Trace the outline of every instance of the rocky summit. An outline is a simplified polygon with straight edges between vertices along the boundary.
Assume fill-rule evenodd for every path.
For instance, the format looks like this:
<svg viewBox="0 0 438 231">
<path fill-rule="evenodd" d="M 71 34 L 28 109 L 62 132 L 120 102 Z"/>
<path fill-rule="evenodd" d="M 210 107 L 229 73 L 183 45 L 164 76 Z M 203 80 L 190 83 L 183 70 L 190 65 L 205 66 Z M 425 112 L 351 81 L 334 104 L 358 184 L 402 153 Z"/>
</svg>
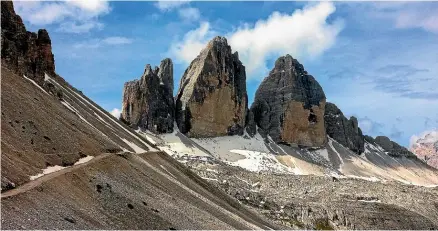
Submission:
<svg viewBox="0 0 438 231">
<path fill-rule="evenodd" d="M 352 116 L 348 119 L 344 116 L 341 110 L 333 103 L 327 102 L 325 108 L 325 112 L 324 116 L 326 131 L 327 135 L 331 137 L 338 142 L 344 146 L 348 148 L 354 152 L 359 154 L 364 152 L 364 138 L 361 130 L 358 126 L 358 121 L 356 117 Z"/>
<path fill-rule="evenodd" d="M 190 137 L 210 137 L 239 134 L 243 134 L 246 116 L 248 100 L 246 89 L 246 79 L 245 68 L 239 59 L 237 52 L 233 54 L 231 48 L 224 37 L 215 37 L 201 52 L 191 63 L 185 72 L 181 80 L 179 89 L 176 98 L 176 120 L 179 130 Z"/>
<path fill-rule="evenodd" d="M 132 127 L 151 131 L 155 133 L 167 133 L 173 131 L 174 119 L 173 79 L 173 62 L 168 58 L 161 61 L 160 67 L 155 67 L 153 70 L 150 65 L 146 65 L 144 73 L 140 80 L 136 80 L 125 83 L 124 87 L 123 96 L 121 119 L 123 121 Z"/>
<path fill-rule="evenodd" d="M 433 131 L 428 131 L 423 134 L 415 139 L 414 139 L 412 144 L 410 150 L 417 155 L 417 157 L 423 160 L 428 164 L 433 167 L 438 169 L 438 130 L 431 130 Z"/>
<path fill-rule="evenodd" d="M 172 59 L 164 59 L 158 67 L 146 66 L 140 79 L 125 83 L 121 119 L 115 118 L 56 73 L 50 38 L 45 29 L 34 33 L 28 32 L 10 2 L 3 1 L 1 13 L 2 36 L 1 95 L 1 227 L 8 230 L 27 229 L 72 230 L 108 229 L 171 230 L 221 230 L 360 229 L 364 230 L 389 229 L 438 230 L 438 169 L 429 166 L 436 155 L 438 135 L 436 131 L 416 138 L 413 147 L 419 158 L 387 137 L 364 137 L 355 117 L 347 118 L 335 104 L 328 103 L 321 87 L 299 62 L 288 55 L 280 57 L 257 91 L 253 106 L 248 110 L 245 67 L 223 37 L 214 38 L 190 65 L 183 76 L 175 100 Z"/>
<path fill-rule="evenodd" d="M 372 144 L 376 144 L 380 146 L 388 155 L 395 157 L 401 157 L 416 158 L 416 155 L 411 152 L 406 148 L 393 141 L 391 141 L 388 137 L 384 136 L 377 136 L 374 140 L 373 138 L 369 136 L 365 136 L 365 140 Z"/>
<path fill-rule="evenodd" d="M 251 108 L 256 125 L 260 128 L 260 132 L 265 135 L 269 135 L 274 141 L 315 147 L 322 146 L 326 140 L 326 135 L 324 125 L 324 114 L 326 98 L 322 88 L 313 76 L 309 75 L 302 65 L 290 55 L 286 55 L 277 59 L 274 67 L 260 85 L 256 93 L 254 102 Z"/>
<path fill-rule="evenodd" d="M 60 77 L 49 71 L 55 70 L 33 60 L 45 60 L 44 53 L 38 53 L 38 57 L 27 63 L 27 48 L 34 46 L 27 40 L 10 39 L 20 37 L 25 29 L 18 31 L 4 25 L 23 25 L 13 23 L 22 21 L 15 15 L 11 2 L 2 1 L 1 18 L 2 22 L 1 108 L 1 228 L 7 230 L 29 229 L 50 230 L 106 230 L 110 229 L 127 230 L 171 230 L 184 229 L 217 230 L 284 229 L 285 227 L 274 224 L 267 219 L 240 204 L 224 192 L 211 185 L 168 155 L 156 149 L 154 144 L 112 116 Z M 161 96 L 159 91 L 172 82 L 172 63 L 166 60 L 159 68 L 152 71 L 150 65 L 137 86 L 149 88 L 136 92 L 144 97 Z M 52 97 L 45 87 L 48 83 L 59 90 L 59 94 L 65 97 Z M 160 118 L 162 111 L 160 107 L 154 111 L 150 109 L 151 117 Z M 31 76 L 29 70 L 37 70 L 43 76 Z M 13 52 L 12 45 L 19 48 Z M 148 101 L 146 107 L 151 107 Z"/>
<path fill-rule="evenodd" d="M 35 80 L 38 84 L 43 85 L 44 77 L 44 73 L 54 75 L 55 71 L 54 56 L 52 53 L 50 37 L 45 29 L 41 29 L 36 33 L 27 31 L 20 16 L 15 13 L 13 5 L 11 1 L 1 1 L 1 32 L 2 36 L 1 47 L 1 51 L 2 61 L 15 71 L 22 75 L 24 74 L 29 78 Z"/>
</svg>

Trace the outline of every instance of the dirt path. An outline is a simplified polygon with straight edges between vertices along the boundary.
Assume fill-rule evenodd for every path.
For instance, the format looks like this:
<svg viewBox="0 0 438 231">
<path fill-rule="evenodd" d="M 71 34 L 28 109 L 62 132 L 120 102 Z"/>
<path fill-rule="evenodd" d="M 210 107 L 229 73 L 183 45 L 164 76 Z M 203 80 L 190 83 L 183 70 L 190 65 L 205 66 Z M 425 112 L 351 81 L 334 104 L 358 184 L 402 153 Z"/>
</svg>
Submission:
<svg viewBox="0 0 438 231">
<path fill-rule="evenodd" d="M 94 157 L 94 158 L 89 161 L 81 164 L 70 166 L 61 170 L 42 176 L 34 180 L 32 180 L 16 188 L 7 191 L 3 193 L 1 193 L 1 199 L 2 199 L 24 193 L 38 186 L 47 181 L 64 174 L 83 167 L 108 157 L 112 155 L 117 155 L 115 154 L 108 153 L 104 153 Z"/>
</svg>

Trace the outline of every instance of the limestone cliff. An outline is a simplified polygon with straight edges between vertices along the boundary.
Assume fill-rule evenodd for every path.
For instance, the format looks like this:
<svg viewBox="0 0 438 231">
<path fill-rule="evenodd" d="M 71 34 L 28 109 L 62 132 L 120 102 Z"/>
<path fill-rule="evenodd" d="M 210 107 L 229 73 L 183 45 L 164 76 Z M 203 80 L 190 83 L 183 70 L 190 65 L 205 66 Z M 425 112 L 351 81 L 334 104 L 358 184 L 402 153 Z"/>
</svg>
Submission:
<svg viewBox="0 0 438 231">
<path fill-rule="evenodd" d="M 247 106 L 246 77 L 245 68 L 240 61 L 237 53 L 233 53 L 225 38 L 221 37 L 215 37 L 201 52 L 191 63 L 185 72 L 181 80 L 180 85 L 176 99 L 176 121 L 181 132 L 186 134 L 191 137 L 211 137 L 238 134 L 243 134 L 243 129 L 245 125 Z"/>
<path fill-rule="evenodd" d="M 140 80 L 136 80 L 125 83 L 124 87 L 123 96 L 121 119 L 132 127 L 144 130 L 149 130 L 156 133 L 168 133 L 173 131 L 174 117 L 173 83 L 173 62 L 169 59 L 165 59 L 161 62 L 160 67 L 155 67 L 153 71 L 150 65 L 146 65 L 145 71 Z"/>
<path fill-rule="evenodd" d="M 41 29 L 36 33 L 27 31 L 20 16 L 15 13 L 12 1 L 1 1 L 1 56 L 2 62 L 5 62 L 12 70 L 20 75 L 25 75 L 29 78 L 35 80 L 38 84 L 42 86 L 44 82 L 44 73 L 48 73 L 50 75 L 55 75 L 55 68 L 54 57 L 52 53 L 51 40 L 48 33 L 45 29 Z"/>
<path fill-rule="evenodd" d="M 303 65 L 289 55 L 287 55 L 277 59 L 274 67 L 269 74 L 260 85 L 256 93 L 254 102 L 251 108 L 255 122 L 259 128 L 260 132 L 265 135 L 269 135 L 274 141 L 307 146 L 322 146 L 326 140 L 326 135 L 324 125 L 324 114 L 326 99 L 325 95 L 321 87 L 314 77 L 308 74 L 304 69 Z"/>
<path fill-rule="evenodd" d="M 345 147 L 359 154 L 364 152 L 364 138 L 361 130 L 358 126 L 358 122 L 357 118 L 353 116 L 347 119 L 339 108 L 334 104 L 327 102 L 325 109 L 325 113 L 324 117 L 326 130 L 327 135 L 331 137 L 341 144 Z"/>
</svg>

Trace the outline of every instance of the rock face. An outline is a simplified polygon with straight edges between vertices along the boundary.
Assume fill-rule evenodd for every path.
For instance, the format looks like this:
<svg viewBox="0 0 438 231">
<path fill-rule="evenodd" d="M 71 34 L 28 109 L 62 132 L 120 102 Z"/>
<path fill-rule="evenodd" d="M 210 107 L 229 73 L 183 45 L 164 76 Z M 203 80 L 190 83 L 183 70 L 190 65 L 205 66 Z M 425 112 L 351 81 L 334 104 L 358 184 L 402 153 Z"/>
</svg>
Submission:
<svg viewBox="0 0 438 231">
<path fill-rule="evenodd" d="M 304 69 L 303 65 L 289 55 L 287 55 L 277 59 L 274 67 L 258 88 L 251 110 L 254 115 L 254 119 L 261 133 L 268 135 L 276 142 L 294 143 L 299 145 L 308 146 L 322 146 L 326 140 L 326 135 L 324 125 L 324 114 L 326 98 L 322 88 L 313 76 L 309 75 Z"/>
<path fill-rule="evenodd" d="M 15 13 L 12 1 L 1 1 L 1 58 L 8 66 L 21 75 L 25 75 L 29 78 L 35 80 L 38 84 L 43 85 L 45 72 L 51 75 L 55 75 L 55 69 L 54 58 L 51 47 L 51 41 L 47 31 L 45 29 L 41 29 L 36 33 L 26 31 L 25 27 L 20 16 Z"/>
<path fill-rule="evenodd" d="M 438 130 L 434 130 L 436 131 L 430 131 L 426 132 L 420 137 L 413 142 L 411 147 L 410 150 L 419 158 L 423 160 L 429 165 L 433 167 L 438 169 Z"/>
<path fill-rule="evenodd" d="M 327 102 L 325 108 L 325 112 L 324 116 L 326 132 L 327 134 L 345 147 L 359 154 L 364 152 L 364 138 L 361 130 L 358 126 L 358 122 L 357 118 L 353 116 L 348 119 L 344 116 L 341 110 L 333 103 Z"/>
<path fill-rule="evenodd" d="M 201 52 L 191 63 L 181 79 L 180 86 L 176 99 L 176 121 L 181 132 L 186 134 L 190 137 L 210 137 L 239 134 L 243 134 L 243 129 L 245 124 L 248 100 L 246 89 L 246 79 L 245 68 L 239 60 L 237 52 L 233 54 L 231 48 L 227 43 L 226 39 L 222 37 L 215 37 Z"/>
<path fill-rule="evenodd" d="M 404 147 L 395 142 L 390 140 L 388 137 L 384 136 L 378 136 L 374 139 L 370 138 L 372 137 L 367 136 L 365 139 L 370 143 L 374 143 L 378 145 L 384 149 L 387 154 L 393 157 L 401 157 L 416 158 L 415 154 L 414 154 Z"/>
<path fill-rule="evenodd" d="M 165 59 L 161 62 L 160 67 L 155 67 L 153 71 L 150 65 L 146 65 L 145 71 L 140 80 L 136 80 L 125 83 L 124 87 L 121 119 L 132 127 L 144 130 L 146 129 L 156 133 L 166 133 L 173 132 L 174 118 L 173 80 L 173 62 L 169 59 Z"/>
</svg>

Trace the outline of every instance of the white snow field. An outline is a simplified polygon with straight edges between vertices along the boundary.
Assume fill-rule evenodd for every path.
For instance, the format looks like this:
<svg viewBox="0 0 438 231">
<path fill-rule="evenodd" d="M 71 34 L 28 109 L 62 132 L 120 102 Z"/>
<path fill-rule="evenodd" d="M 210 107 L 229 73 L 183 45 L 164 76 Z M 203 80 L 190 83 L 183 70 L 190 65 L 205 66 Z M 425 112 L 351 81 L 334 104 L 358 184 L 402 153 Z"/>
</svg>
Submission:
<svg viewBox="0 0 438 231">
<path fill-rule="evenodd" d="M 249 171 L 260 172 L 266 171 L 285 174 L 306 175 L 331 176 L 342 178 L 351 178 L 376 182 L 396 181 L 406 184 L 434 187 L 438 184 L 438 171 L 426 166 L 420 161 L 403 157 L 399 158 L 392 157 L 386 154 L 381 147 L 369 143 L 365 143 L 365 152 L 360 155 L 354 153 L 329 137 L 326 146 L 318 149 L 314 148 L 306 149 L 274 143 L 268 136 L 265 140 L 258 132 L 253 138 L 247 135 L 239 136 L 238 135 L 199 139 L 189 138 L 176 130 L 170 134 L 154 135 L 148 134 L 149 138 L 156 142 L 160 150 L 164 151 L 170 155 L 179 157 L 184 155 L 202 157 L 212 157 L 227 164 L 240 167 Z"/>
</svg>

